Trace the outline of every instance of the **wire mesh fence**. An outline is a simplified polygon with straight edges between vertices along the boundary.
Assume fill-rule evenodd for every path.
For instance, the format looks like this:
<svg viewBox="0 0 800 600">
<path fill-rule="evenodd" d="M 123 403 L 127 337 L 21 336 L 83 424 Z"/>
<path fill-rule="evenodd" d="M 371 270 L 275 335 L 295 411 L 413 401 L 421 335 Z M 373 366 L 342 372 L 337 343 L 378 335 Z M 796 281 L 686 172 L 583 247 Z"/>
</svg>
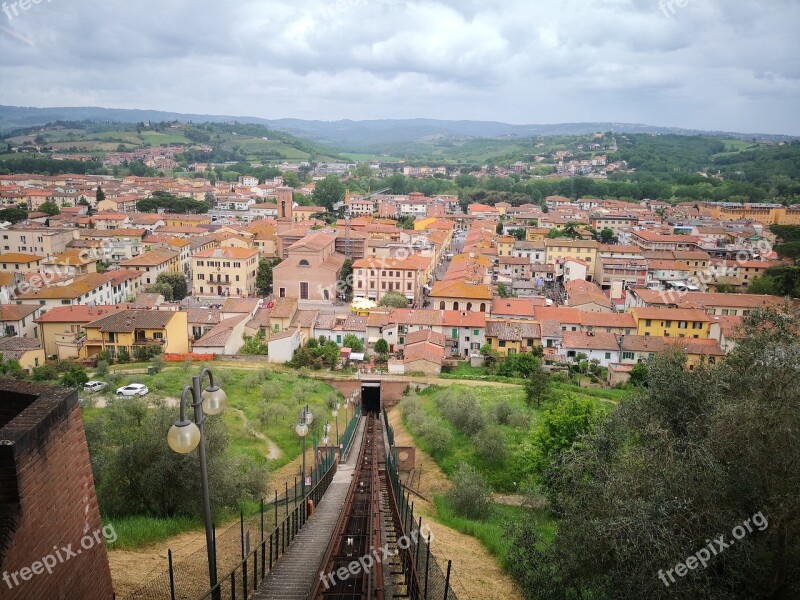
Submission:
<svg viewBox="0 0 800 600">
<path fill-rule="evenodd" d="M 452 561 L 448 561 L 444 569 L 431 551 L 432 537 L 429 530 L 426 537 L 422 519 L 415 516 L 414 504 L 404 490 L 397 465 L 397 460 L 393 428 L 389 425 L 388 416 L 384 408 L 384 420 L 390 447 L 386 460 L 386 466 L 391 489 L 399 514 L 401 531 L 398 536 L 404 536 L 406 549 L 400 547 L 404 571 L 408 584 L 408 595 L 413 600 L 459 600 L 451 584 L 451 575 Z"/>
<path fill-rule="evenodd" d="M 219 578 L 219 589 L 216 595 L 210 596 L 210 582 L 207 551 L 205 547 L 173 565 L 170 559 L 165 572 L 150 580 L 127 596 L 125 600 L 196 600 L 206 597 L 216 600 L 223 598 L 246 598 L 255 590 L 254 582 L 262 579 L 288 547 L 308 517 L 308 499 L 316 506 L 326 490 L 336 470 L 336 450 L 330 450 L 321 456 L 317 466 L 311 470 L 311 485 L 304 488 L 302 480 L 286 487 L 283 495 L 277 495 L 269 501 L 262 500 L 260 510 L 250 515 L 241 515 L 240 522 L 214 535 L 214 547 Z"/>
</svg>

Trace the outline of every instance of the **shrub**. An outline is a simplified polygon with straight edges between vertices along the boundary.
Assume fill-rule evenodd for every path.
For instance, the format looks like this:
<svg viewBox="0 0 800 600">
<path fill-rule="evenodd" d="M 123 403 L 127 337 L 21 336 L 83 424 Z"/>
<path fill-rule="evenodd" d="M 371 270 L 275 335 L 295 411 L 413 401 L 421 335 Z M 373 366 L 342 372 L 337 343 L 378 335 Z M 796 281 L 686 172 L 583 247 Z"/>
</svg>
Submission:
<svg viewBox="0 0 800 600">
<path fill-rule="evenodd" d="M 497 425 L 507 425 L 511 424 L 516 411 L 512 405 L 508 400 L 504 399 L 490 406 L 490 417 Z"/>
<path fill-rule="evenodd" d="M 33 368 L 31 379 L 37 382 L 54 381 L 58 379 L 58 371 L 52 363 L 47 363 Z"/>
<path fill-rule="evenodd" d="M 100 377 L 104 377 L 108 375 L 109 369 L 109 363 L 105 361 L 98 361 L 95 370 L 96 375 Z"/>
<path fill-rule="evenodd" d="M 482 520 L 489 518 L 493 511 L 493 505 L 490 488 L 486 480 L 477 470 L 466 463 L 461 463 L 452 479 L 453 487 L 446 493 L 446 499 L 457 515 L 473 519 Z"/>
<path fill-rule="evenodd" d="M 156 372 L 154 373 L 159 373 L 163 368 L 164 364 L 163 359 L 160 355 L 152 356 L 150 363 L 151 368 Z"/>
<path fill-rule="evenodd" d="M 429 419 L 423 427 L 422 432 L 423 439 L 429 448 L 431 455 L 435 457 L 440 457 L 446 453 L 452 441 L 452 434 L 447 428 L 440 423 Z"/>
<path fill-rule="evenodd" d="M 476 449 L 479 454 L 487 464 L 494 466 L 500 465 L 506 461 L 508 457 L 508 449 L 503 431 L 496 426 L 485 427 L 480 433 L 478 433 L 473 440 Z"/>
<path fill-rule="evenodd" d="M 462 393 L 449 390 L 437 397 L 437 403 L 444 418 L 449 421 L 458 429 L 467 435 L 472 436 L 481 431 L 485 425 L 485 417 L 475 397 L 470 392 Z"/>
<path fill-rule="evenodd" d="M 130 355 L 127 350 L 123 349 L 119 352 L 119 353 L 117 357 L 118 362 L 121 364 L 129 363 L 130 361 Z"/>
<path fill-rule="evenodd" d="M 61 385 L 68 387 L 82 387 L 89 379 L 85 370 L 81 367 L 77 365 L 71 365 L 68 371 L 63 374 L 61 378 Z"/>
</svg>

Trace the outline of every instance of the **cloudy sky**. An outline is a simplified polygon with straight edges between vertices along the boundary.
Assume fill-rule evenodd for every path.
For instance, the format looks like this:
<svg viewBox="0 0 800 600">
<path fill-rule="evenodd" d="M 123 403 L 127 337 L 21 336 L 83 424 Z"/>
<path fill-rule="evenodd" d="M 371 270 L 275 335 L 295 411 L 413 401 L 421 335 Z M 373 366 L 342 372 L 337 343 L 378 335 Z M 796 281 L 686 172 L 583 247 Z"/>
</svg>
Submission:
<svg viewBox="0 0 800 600">
<path fill-rule="evenodd" d="M 751 132 L 800 134 L 800 34 L 800 2 L 794 0 L 607 0 L 40 0 L 4 1 L 0 15 L 0 104 L 31 106 L 93 106 L 153 109 L 194 113 L 321 119 L 428 118 L 494 120 L 518 123 L 609 121 Z"/>
</svg>

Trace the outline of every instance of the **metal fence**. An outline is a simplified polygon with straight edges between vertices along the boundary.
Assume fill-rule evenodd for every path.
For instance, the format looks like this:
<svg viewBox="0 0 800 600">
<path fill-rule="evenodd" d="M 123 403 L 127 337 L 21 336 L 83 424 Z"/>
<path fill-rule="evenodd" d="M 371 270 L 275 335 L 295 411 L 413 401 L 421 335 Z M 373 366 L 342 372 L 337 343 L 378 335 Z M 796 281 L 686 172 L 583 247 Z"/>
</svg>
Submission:
<svg viewBox="0 0 800 600">
<path fill-rule="evenodd" d="M 397 465 L 397 460 L 393 429 L 389 424 L 388 416 L 384 408 L 383 415 L 390 448 L 386 460 L 386 467 L 392 494 L 397 507 L 401 530 L 398 537 L 405 536 L 408 541 L 408 549 L 400 551 L 406 581 L 409 582 L 408 593 L 411 600 L 459 600 L 451 585 L 452 561 L 448 560 L 444 570 L 431 551 L 431 535 L 426 540 L 422 533 L 423 522 L 422 517 L 416 518 L 414 511 L 414 504 L 404 490 Z"/>
</svg>

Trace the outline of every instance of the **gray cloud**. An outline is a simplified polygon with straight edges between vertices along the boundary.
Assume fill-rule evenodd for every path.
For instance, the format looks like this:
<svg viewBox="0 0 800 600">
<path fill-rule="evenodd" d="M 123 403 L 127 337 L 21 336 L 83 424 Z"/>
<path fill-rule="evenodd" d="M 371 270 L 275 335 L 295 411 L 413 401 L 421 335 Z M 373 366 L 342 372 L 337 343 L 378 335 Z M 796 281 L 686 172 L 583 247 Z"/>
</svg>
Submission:
<svg viewBox="0 0 800 600">
<path fill-rule="evenodd" d="M 341 119 L 433 117 L 499 120 L 520 123 L 608 120 L 703 128 L 800 134 L 800 63 L 795 59 L 800 45 L 793 29 L 800 20 L 800 4 L 792 0 L 773 0 L 767 5 L 719 0 L 689 0 L 685 7 L 656 0 L 287 0 L 256 1 L 155 0 L 43 0 L 10 19 L 0 13 L 0 103 L 45 106 L 85 105 L 260 116 Z"/>
</svg>

